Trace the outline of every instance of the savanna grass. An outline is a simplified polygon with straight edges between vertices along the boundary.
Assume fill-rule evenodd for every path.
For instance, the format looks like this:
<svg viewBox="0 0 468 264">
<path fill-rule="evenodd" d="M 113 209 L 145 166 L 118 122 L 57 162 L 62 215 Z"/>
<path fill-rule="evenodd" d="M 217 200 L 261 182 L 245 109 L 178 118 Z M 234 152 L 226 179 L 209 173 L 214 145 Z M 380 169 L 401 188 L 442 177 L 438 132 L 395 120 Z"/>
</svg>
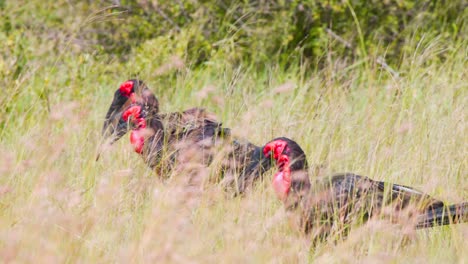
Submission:
<svg viewBox="0 0 468 264">
<path fill-rule="evenodd" d="M 374 179 L 409 185 L 450 203 L 468 200 L 466 107 L 468 101 L 466 40 L 442 44 L 435 35 L 413 43 L 398 69 L 384 68 L 373 53 L 353 63 L 336 58 L 331 50 L 323 70 L 309 71 L 305 65 L 285 67 L 274 63 L 259 71 L 247 62 L 234 66 L 215 58 L 202 67 L 192 67 L 178 51 L 158 45 L 160 40 L 149 40 L 133 50 L 128 61 L 105 60 L 104 55 L 75 52 L 69 36 L 57 36 L 60 53 L 54 54 L 54 48 L 26 29 L 23 36 L 28 37 L 28 60 L 18 76 L 14 77 L 7 64 L 3 63 L 1 84 L 5 85 L 1 113 L 0 164 L 0 254 L 4 262 L 208 262 L 215 263 L 264 262 L 287 263 L 316 261 L 322 263 L 364 262 L 463 263 L 468 260 L 468 229 L 466 224 L 416 231 L 400 226 L 373 221 L 352 231 L 347 239 L 338 243 L 326 242 L 312 247 L 307 237 L 290 227 L 270 186 L 271 173 L 245 197 L 229 198 L 218 186 L 207 184 L 196 205 L 185 204 L 180 198 L 184 191 L 179 187 L 184 175 L 175 174 L 166 182 L 157 177 L 131 149 L 126 136 L 102 154 L 98 163 L 94 159 L 101 141 L 100 133 L 105 111 L 118 84 L 135 75 L 144 80 L 159 98 L 162 112 L 177 111 L 200 105 L 215 113 L 225 126 L 232 128 L 234 134 L 260 145 L 277 136 L 294 138 L 305 150 L 314 173 L 323 174 L 347 171 L 369 176 Z M 444 60 L 437 59 L 441 51 L 447 54 Z M 11 43 L 11 51 L 19 48 Z M 77 21 L 76 29 L 84 24 Z"/>
</svg>

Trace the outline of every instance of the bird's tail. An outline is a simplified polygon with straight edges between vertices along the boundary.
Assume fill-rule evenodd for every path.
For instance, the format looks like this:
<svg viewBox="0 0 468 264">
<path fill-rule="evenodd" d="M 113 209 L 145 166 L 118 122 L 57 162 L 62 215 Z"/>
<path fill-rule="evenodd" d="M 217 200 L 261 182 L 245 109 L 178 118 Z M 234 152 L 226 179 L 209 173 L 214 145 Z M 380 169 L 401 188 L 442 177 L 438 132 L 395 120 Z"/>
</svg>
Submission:
<svg viewBox="0 0 468 264">
<path fill-rule="evenodd" d="M 468 222 L 468 202 L 463 202 L 465 203 L 456 204 L 448 206 L 442 206 L 435 208 L 431 208 L 427 210 L 425 214 L 421 215 L 420 219 L 416 227 L 419 228 L 427 228 L 436 226 L 454 224 Z"/>
</svg>

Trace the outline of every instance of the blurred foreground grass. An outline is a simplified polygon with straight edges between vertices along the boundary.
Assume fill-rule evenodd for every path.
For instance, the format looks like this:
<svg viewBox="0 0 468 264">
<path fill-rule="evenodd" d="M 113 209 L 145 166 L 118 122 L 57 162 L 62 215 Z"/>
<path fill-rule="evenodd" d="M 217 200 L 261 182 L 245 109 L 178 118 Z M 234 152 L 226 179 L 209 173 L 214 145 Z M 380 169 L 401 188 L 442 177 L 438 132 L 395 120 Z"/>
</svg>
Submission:
<svg viewBox="0 0 468 264">
<path fill-rule="evenodd" d="M 306 237 L 291 230 L 278 211 L 282 207 L 270 188 L 271 174 L 254 191 L 243 198 L 228 199 L 216 186 L 208 186 L 199 206 L 185 209 L 177 200 L 179 175 L 164 183 L 132 151 L 126 137 L 104 153 L 99 162 L 94 162 L 104 115 L 114 91 L 121 82 L 136 75 L 147 83 L 159 98 L 163 112 L 183 110 L 194 106 L 201 106 L 213 111 L 234 134 L 260 145 L 277 136 L 290 136 L 304 147 L 310 164 L 321 167 L 324 173 L 350 171 L 378 179 L 412 186 L 451 203 L 466 201 L 468 197 L 467 164 L 468 131 L 466 124 L 468 99 L 467 64 L 468 43 L 465 38 L 452 43 L 443 43 L 435 35 L 412 43 L 396 74 L 379 62 L 380 57 L 371 55 L 351 63 L 330 55 L 322 69 L 311 71 L 304 63 L 286 68 L 273 63 L 260 70 L 247 63 L 232 65 L 215 58 L 196 68 L 174 47 L 168 47 L 159 39 L 148 40 L 132 50 L 127 61 L 110 59 L 101 53 L 77 52 L 69 34 L 75 33 L 73 19 L 62 32 L 34 31 L 25 26 L 1 35 L 3 46 L 0 70 L 2 87 L 0 127 L 0 256 L 4 262 L 209 262 L 213 263 L 264 262 L 284 263 L 316 261 L 322 263 L 364 262 L 375 263 L 465 263 L 468 259 L 468 228 L 466 224 L 418 231 L 370 223 L 352 232 L 348 240 L 337 244 L 325 243 L 312 249 Z M 30 7 L 17 7 L 16 20 L 24 19 L 22 11 L 32 12 Z M 437 58 L 442 51 L 446 55 L 444 61 Z M 16 68 L 26 58 L 21 69 Z"/>
</svg>

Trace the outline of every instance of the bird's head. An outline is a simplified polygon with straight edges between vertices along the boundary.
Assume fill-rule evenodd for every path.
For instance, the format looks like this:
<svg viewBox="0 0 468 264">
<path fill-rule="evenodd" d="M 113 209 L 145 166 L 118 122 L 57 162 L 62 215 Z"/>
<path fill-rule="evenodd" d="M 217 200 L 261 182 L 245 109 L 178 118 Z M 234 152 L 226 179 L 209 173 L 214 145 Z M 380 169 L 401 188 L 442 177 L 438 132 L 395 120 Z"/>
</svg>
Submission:
<svg viewBox="0 0 468 264">
<path fill-rule="evenodd" d="M 273 140 L 266 144 L 263 148 L 263 153 L 265 157 L 274 160 L 279 171 L 274 175 L 273 186 L 276 193 L 279 198 L 284 201 L 287 197 L 291 188 L 291 181 L 292 183 L 291 173 L 293 172 L 307 169 L 307 163 L 305 154 L 299 145 L 292 140 L 284 137 L 280 137 Z"/>
<path fill-rule="evenodd" d="M 147 113 L 145 117 L 152 116 L 156 116 L 159 111 L 159 103 L 157 99 L 150 89 L 145 85 L 143 81 L 136 79 L 132 79 L 122 83 L 115 92 L 112 102 L 106 114 L 102 130 L 103 144 L 99 149 L 96 158 L 97 161 L 104 146 L 110 145 L 118 140 L 130 130 L 127 121 L 122 118 L 124 112 L 133 104 L 138 104 L 143 112 Z"/>
<path fill-rule="evenodd" d="M 119 88 L 115 91 L 113 100 L 107 112 L 103 126 L 102 133 L 104 140 L 110 139 L 108 143 L 111 144 L 121 138 L 121 137 L 129 131 L 128 123 L 121 118 L 123 113 L 131 104 L 139 104 L 145 112 L 156 114 L 159 112 L 159 105 L 158 101 L 154 95 L 141 80 L 131 79 L 121 84 Z"/>
</svg>

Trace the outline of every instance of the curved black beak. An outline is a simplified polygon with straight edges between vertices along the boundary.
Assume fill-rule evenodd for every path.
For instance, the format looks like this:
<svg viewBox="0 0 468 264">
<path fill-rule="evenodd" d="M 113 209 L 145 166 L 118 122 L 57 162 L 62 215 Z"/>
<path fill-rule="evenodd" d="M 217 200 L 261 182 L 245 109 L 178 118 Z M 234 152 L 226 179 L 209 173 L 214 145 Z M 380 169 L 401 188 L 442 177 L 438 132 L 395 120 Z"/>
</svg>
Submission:
<svg viewBox="0 0 468 264">
<path fill-rule="evenodd" d="M 119 90 L 116 90 L 113 100 L 106 114 L 101 133 L 102 139 L 102 143 L 96 157 L 96 161 L 98 160 L 102 149 L 102 145 L 110 145 L 119 140 L 122 136 L 126 134 L 128 130 L 128 125 L 121 117 L 123 110 L 128 105 L 131 103 L 128 97 L 122 95 Z"/>
<path fill-rule="evenodd" d="M 106 127 L 106 123 L 104 124 L 103 133 L 103 142 L 101 145 L 100 149 L 99 149 L 96 157 L 96 161 L 98 161 L 101 153 L 102 151 L 102 146 L 107 146 L 111 145 L 115 142 L 117 141 L 128 132 L 129 128 L 128 126 L 128 122 L 125 121 L 120 117 L 117 123 L 109 123 Z"/>
<path fill-rule="evenodd" d="M 133 103 L 131 97 L 141 103 L 153 114 L 157 114 L 159 110 L 159 104 L 157 99 L 153 93 L 147 88 L 143 81 L 136 79 L 132 79 L 125 82 L 115 91 L 113 100 L 106 114 L 101 133 L 103 138 L 102 145 L 111 145 L 128 132 L 129 128 L 127 122 L 123 121 L 122 116 L 123 111 Z M 102 147 L 97 154 L 96 160 L 98 161 Z M 131 83 L 129 87 L 129 83 Z"/>
<path fill-rule="evenodd" d="M 111 137 L 116 137 L 111 143 L 116 141 L 127 132 L 127 123 L 121 120 L 122 113 L 126 106 L 130 104 L 129 98 L 124 96 L 120 94 L 119 90 L 117 90 L 114 95 L 113 100 L 106 114 L 106 115 L 102 130 L 102 135 L 105 140 Z"/>
</svg>

